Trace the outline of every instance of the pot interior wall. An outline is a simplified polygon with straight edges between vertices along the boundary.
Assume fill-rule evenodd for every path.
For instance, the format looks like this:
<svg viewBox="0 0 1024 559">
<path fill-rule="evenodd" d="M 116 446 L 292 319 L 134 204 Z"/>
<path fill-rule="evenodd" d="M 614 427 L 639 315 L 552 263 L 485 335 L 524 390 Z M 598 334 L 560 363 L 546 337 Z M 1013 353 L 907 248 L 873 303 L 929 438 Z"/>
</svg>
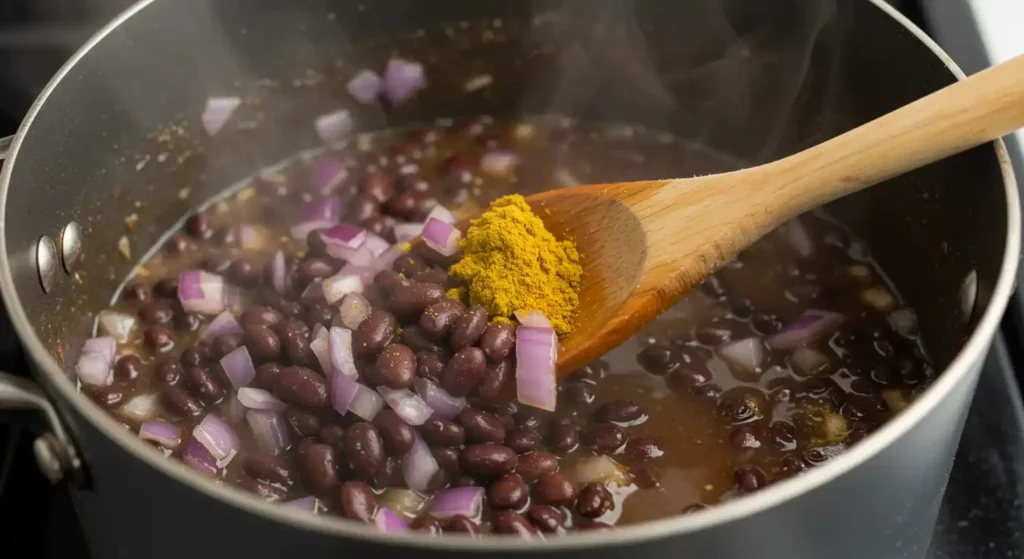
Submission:
<svg viewBox="0 0 1024 559">
<path fill-rule="evenodd" d="M 801 0 L 775 2 L 699 0 L 683 4 L 649 1 L 542 2 L 454 1 L 439 3 L 393 0 L 369 3 L 319 0 L 220 2 L 209 0 L 156 0 L 107 36 L 68 72 L 37 114 L 15 160 L 4 217 L 7 246 L 20 299 L 46 346 L 70 363 L 91 325 L 88 316 L 106 305 L 122 278 L 174 223 L 214 193 L 260 167 L 317 142 L 311 124 L 314 115 L 344 107 L 352 110 L 362 131 L 448 116 L 558 113 L 583 120 L 627 122 L 674 133 L 745 164 L 768 160 L 830 137 L 954 81 L 943 62 L 900 25 L 871 4 Z M 868 241 L 904 296 L 919 312 L 926 342 L 939 367 L 945 366 L 962 344 L 997 278 L 1005 241 L 1005 205 L 999 168 L 992 148 L 987 145 L 834 204 L 833 212 Z M 431 86 L 412 102 L 391 112 L 352 104 L 343 87 L 359 67 L 380 68 L 392 52 L 426 62 Z M 58 238 L 61 227 L 72 219 L 85 226 L 86 255 L 73 280 L 63 275 L 50 295 L 41 293 L 32 256 L 40 235 Z M 230 127 L 212 140 L 203 133 L 198 119 L 207 95 L 238 95 L 247 100 Z M 959 294 L 963 279 L 976 273 L 979 300 L 969 318 L 962 315 Z M 463 82 L 478 74 L 492 74 L 494 85 L 475 93 L 463 93 Z M 122 235 L 131 243 L 130 259 L 116 249 Z M 139 218 L 133 230 L 125 225 L 130 215 Z"/>
</svg>

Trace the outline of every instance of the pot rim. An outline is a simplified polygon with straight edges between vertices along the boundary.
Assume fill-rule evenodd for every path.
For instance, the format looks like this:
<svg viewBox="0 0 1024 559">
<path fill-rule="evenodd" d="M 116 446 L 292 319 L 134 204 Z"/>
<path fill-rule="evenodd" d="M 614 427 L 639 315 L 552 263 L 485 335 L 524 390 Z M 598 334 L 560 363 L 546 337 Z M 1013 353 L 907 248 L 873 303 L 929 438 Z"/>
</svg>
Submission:
<svg viewBox="0 0 1024 559">
<path fill-rule="evenodd" d="M 984 357 L 1009 300 L 1015 282 L 1020 249 L 1021 221 L 1019 194 L 1009 156 L 1001 139 L 992 143 L 1003 177 L 1007 215 L 1005 248 L 999 275 L 988 305 L 966 343 L 936 381 L 905 410 L 836 459 L 753 494 L 696 513 L 655 520 L 606 532 L 571 533 L 547 540 L 524 540 L 514 536 L 490 536 L 476 539 L 457 535 L 438 538 L 412 532 L 407 534 L 382 534 L 371 526 L 314 515 L 267 502 L 245 492 L 208 482 L 177 461 L 169 460 L 145 448 L 145 444 L 116 425 L 96 404 L 82 397 L 69 380 L 61 365 L 52 357 L 34 331 L 15 288 L 7 249 L 4 217 L 11 176 L 22 142 L 35 118 L 50 95 L 71 69 L 111 32 L 156 0 L 140 0 L 102 28 L 62 66 L 31 106 L 17 132 L 0 175 L 0 293 L 21 342 L 44 377 L 72 407 L 130 455 L 189 488 L 253 514 L 297 528 L 332 536 L 349 537 L 380 544 L 458 551 L 548 551 L 624 545 L 701 531 L 757 514 L 816 489 L 864 463 L 895 442 L 946 400 L 948 395 Z M 883 0 L 869 1 L 903 26 L 935 54 L 958 80 L 966 78 L 963 72 L 939 46 L 918 27 Z"/>
</svg>

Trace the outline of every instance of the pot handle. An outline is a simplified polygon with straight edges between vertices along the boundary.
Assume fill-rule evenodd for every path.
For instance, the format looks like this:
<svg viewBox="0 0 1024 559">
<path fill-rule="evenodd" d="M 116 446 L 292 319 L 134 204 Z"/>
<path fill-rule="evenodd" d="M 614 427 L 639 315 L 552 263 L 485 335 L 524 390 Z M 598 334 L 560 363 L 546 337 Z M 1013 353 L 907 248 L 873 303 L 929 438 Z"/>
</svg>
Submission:
<svg viewBox="0 0 1024 559">
<path fill-rule="evenodd" d="M 31 410 L 39 412 L 49 425 L 49 430 L 38 436 L 33 443 L 33 452 L 39 468 L 43 475 L 53 484 L 66 479 L 74 483 L 82 479 L 83 470 L 81 460 L 54 407 L 37 383 L 29 379 L 0 371 L 0 409 Z"/>
</svg>

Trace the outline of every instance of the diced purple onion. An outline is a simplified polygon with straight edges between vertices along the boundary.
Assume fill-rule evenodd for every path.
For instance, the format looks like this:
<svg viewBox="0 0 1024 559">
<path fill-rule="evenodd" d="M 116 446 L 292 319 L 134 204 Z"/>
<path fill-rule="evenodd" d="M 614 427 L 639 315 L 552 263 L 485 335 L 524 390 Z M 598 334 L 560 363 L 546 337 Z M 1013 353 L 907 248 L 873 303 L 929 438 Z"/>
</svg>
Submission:
<svg viewBox="0 0 1024 559">
<path fill-rule="evenodd" d="M 387 403 L 403 421 L 414 426 L 421 425 L 434 414 L 434 410 L 429 407 L 422 398 L 407 389 L 395 389 L 385 386 L 379 386 L 377 389 Z"/>
<path fill-rule="evenodd" d="M 225 311 L 220 314 L 204 328 L 199 337 L 204 341 L 212 341 L 219 336 L 224 335 L 242 335 L 243 331 L 242 327 L 234 316 L 230 311 Z"/>
<path fill-rule="evenodd" d="M 333 374 L 346 377 L 351 380 L 356 380 L 358 376 L 353 354 L 352 341 L 352 331 L 346 328 L 336 327 L 332 327 L 329 331 L 328 339 L 329 347 L 331 369 Z"/>
<path fill-rule="evenodd" d="M 509 175 L 519 162 L 519 156 L 514 152 L 506 150 L 493 150 L 485 153 L 481 158 L 479 163 L 481 170 L 492 175 Z"/>
<path fill-rule="evenodd" d="M 372 421 L 383 408 L 385 404 L 384 399 L 372 389 L 364 385 L 356 383 L 355 394 L 348 407 L 348 411 L 367 421 Z M 335 375 L 336 378 L 345 378 L 341 375 Z"/>
<path fill-rule="evenodd" d="M 315 514 L 318 508 L 318 503 L 316 497 L 312 496 L 308 496 L 281 503 L 287 507 L 292 508 L 313 514 Z"/>
<path fill-rule="evenodd" d="M 520 403 L 550 411 L 555 411 L 557 398 L 555 368 L 558 349 L 557 335 L 552 328 L 521 326 L 516 329 L 516 376 L 517 398 Z"/>
<path fill-rule="evenodd" d="M 116 414 L 123 419 L 136 423 L 141 423 L 149 420 L 156 416 L 159 410 L 159 405 L 158 394 L 154 393 L 136 395 L 115 412 Z"/>
<path fill-rule="evenodd" d="M 274 255 L 271 265 L 271 281 L 273 289 L 279 294 L 284 294 L 286 287 L 286 275 L 287 273 L 285 257 L 283 251 L 279 250 Z"/>
<path fill-rule="evenodd" d="M 393 105 L 398 105 L 404 103 L 418 91 L 426 86 L 426 78 L 423 66 L 419 63 L 399 58 L 391 58 L 388 62 L 383 75 L 382 92 L 385 98 Z"/>
<path fill-rule="evenodd" d="M 366 390 L 366 387 L 360 384 L 353 379 L 339 373 L 335 373 L 331 378 L 330 392 L 332 407 L 341 415 L 345 415 L 349 410 L 353 401 L 359 393 L 361 388 Z"/>
<path fill-rule="evenodd" d="M 291 228 L 291 234 L 294 239 L 305 240 L 310 231 L 331 228 L 340 222 L 342 215 L 342 206 L 341 199 L 335 196 L 328 196 L 320 199 L 311 201 L 304 206 L 298 223 Z"/>
<path fill-rule="evenodd" d="M 201 119 L 204 128 L 208 135 L 213 136 L 219 132 L 233 113 L 241 105 L 241 99 L 238 97 L 211 97 L 207 99 Z"/>
<path fill-rule="evenodd" d="M 804 312 L 792 322 L 784 327 L 777 333 L 768 339 L 768 344 L 776 349 L 790 350 L 813 343 L 831 335 L 844 322 L 845 318 L 842 314 L 829 311 L 815 309 L 811 309 Z"/>
<path fill-rule="evenodd" d="M 795 218 L 780 226 L 779 228 L 787 242 L 801 257 L 810 257 L 814 249 L 811 236 L 802 222 L 799 218 Z"/>
<path fill-rule="evenodd" d="M 282 411 L 287 408 L 287 405 L 270 392 L 262 389 L 250 387 L 241 387 L 237 393 L 237 399 L 245 407 L 250 409 L 263 410 Z"/>
<path fill-rule="evenodd" d="M 253 410 L 246 411 L 245 418 L 251 430 L 258 448 L 263 452 L 276 456 L 289 447 L 289 437 L 287 425 L 283 419 L 275 410 Z"/>
<path fill-rule="evenodd" d="M 375 516 L 374 522 L 378 530 L 383 533 L 400 533 L 410 531 L 410 527 L 402 517 L 386 508 L 380 507 Z"/>
<path fill-rule="evenodd" d="M 219 275 L 201 270 L 189 270 L 179 274 L 178 297 L 184 310 L 189 313 L 197 313 L 207 315 L 216 315 L 224 311 L 226 307 L 224 279 Z"/>
<path fill-rule="evenodd" d="M 309 344 L 311 350 L 316 357 L 321 367 L 323 374 L 328 377 L 332 374 L 332 362 L 329 347 L 329 335 L 327 330 L 320 324 L 315 325 L 320 328 L 314 330 L 314 334 Z"/>
<path fill-rule="evenodd" d="M 107 336 L 87 339 L 84 344 L 75 368 L 78 377 L 82 383 L 95 386 L 109 386 L 113 380 L 113 366 L 116 358 L 117 344 L 114 338 Z"/>
<path fill-rule="evenodd" d="M 465 487 L 456 487 L 444 490 L 435 497 L 430 508 L 430 515 L 443 519 L 461 515 L 470 518 L 474 518 L 481 512 L 485 491 L 483 487 L 469 486 Z"/>
<path fill-rule="evenodd" d="M 719 354 L 728 364 L 748 373 L 758 372 L 767 357 L 766 349 L 760 339 L 753 337 L 727 342 L 717 349 Z"/>
<path fill-rule="evenodd" d="M 233 350 L 220 359 L 220 364 L 235 389 L 238 389 L 248 385 L 254 379 L 256 374 L 254 365 L 248 350 L 246 346 L 242 345 Z"/>
<path fill-rule="evenodd" d="M 366 245 L 366 230 L 350 224 L 340 224 L 320 233 L 326 246 L 326 252 L 332 257 L 342 259 L 349 263 L 365 266 L 373 266 L 374 255 Z"/>
<path fill-rule="evenodd" d="M 402 465 L 403 477 L 408 487 L 416 491 L 426 491 L 432 479 L 439 472 L 439 467 L 428 445 L 417 435 L 411 448 L 402 459 Z"/>
<path fill-rule="evenodd" d="M 217 467 L 225 467 L 238 452 L 240 445 L 239 438 L 229 424 L 214 414 L 208 413 L 203 419 L 193 430 L 192 437 L 204 446 L 217 461 Z"/>
<path fill-rule="evenodd" d="M 389 248 L 375 259 L 374 267 L 376 271 L 391 270 L 396 260 L 401 256 L 406 253 L 408 249 L 406 242 L 399 242 Z"/>
<path fill-rule="evenodd" d="M 349 174 L 348 170 L 344 164 L 339 160 L 333 157 L 326 155 L 322 155 L 313 161 L 311 165 L 310 178 L 312 185 L 316 192 L 325 193 L 332 191 L 347 179 Z"/>
<path fill-rule="evenodd" d="M 323 324 L 319 323 L 314 323 L 310 336 L 310 341 L 314 340 L 321 337 L 325 336 L 327 332 L 327 328 Z"/>
<path fill-rule="evenodd" d="M 375 257 L 379 256 L 392 246 L 385 239 L 370 231 L 366 231 L 366 246 Z"/>
<path fill-rule="evenodd" d="M 439 204 L 431 210 L 426 219 L 437 219 L 446 223 L 453 225 L 457 222 L 455 217 L 450 210 Z"/>
<path fill-rule="evenodd" d="M 372 284 L 378 270 L 372 265 L 363 265 L 355 264 L 350 262 L 342 266 L 338 273 L 344 275 L 351 275 L 358 276 L 366 287 Z"/>
<path fill-rule="evenodd" d="M 426 245 L 444 256 L 451 256 L 458 250 L 459 242 L 463 234 L 451 225 L 435 218 L 432 218 L 426 221 L 422 233 L 422 237 Z"/>
<path fill-rule="evenodd" d="M 418 237 L 422 232 L 424 227 L 424 223 L 406 222 L 398 222 L 393 227 L 393 231 L 395 235 L 397 243 L 402 243 L 410 241 Z"/>
<path fill-rule="evenodd" d="M 367 104 L 375 102 L 381 92 L 382 84 L 382 79 L 378 74 L 370 70 L 365 69 L 358 72 L 347 84 L 347 91 L 353 98 L 362 103 Z"/>
<path fill-rule="evenodd" d="M 204 475 L 211 477 L 215 476 L 218 468 L 217 461 L 211 453 L 198 441 L 194 437 L 190 437 L 187 442 L 185 450 L 182 456 L 184 463 L 196 471 Z"/>
<path fill-rule="evenodd" d="M 244 224 L 238 226 L 238 233 L 239 245 L 242 250 L 262 250 L 266 244 L 266 236 L 261 228 L 253 225 Z"/>
<path fill-rule="evenodd" d="M 828 356 L 821 352 L 811 348 L 805 347 L 799 347 L 794 349 L 789 359 L 791 365 L 796 369 L 805 374 L 813 375 L 826 368 L 830 362 Z"/>
<path fill-rule="evenodd" d="M 121 343 L 127 342 L 136 325 L 136 318 L 131 315 L 111 310 L 105 310 L 100 312 L 98 316 L 99 332 L 103 335 L 113 338 L 116 342 Z"/>
<path fill-rule="evenodd" d="M 363 292 L 365 288 L 364 276 L 359 274 L 344 273 L 340 272 L 321 281 L 321 289 L 325 300 L 330 306 L 341 300 L 348 294 L 359 294 Z"/>
<path fill-rule="evenodd" d="M 549 328 L 551 327 L 550 322 L 544 314 L 535 310 L 518 310 L 513 313 L 522 326 Z"/>
<path fill-rule="evenodd" d="M 467 405 L 465 398 L 457 397 L 453 396 L 442 388 L 428 380 L 423 378 L 416 378 L 414 382 L 416 390 L 419 395 L 430 408 L 434 410 L 433 415 L 440 418 L 450 420 L 455 418 Z"/>
<path fill-rule="evenodd" d="M 344 296 L 339 307 L 339 316 L 341 324 L 346 328 L 352 330 L 356 330 L 363 321 L 368 317 L 372 310 L 370 303 L 366 298 L 357 293 L 349 293 Z"/>
<path fill-rule="evenodd" d="M 328 144 L 337 143 L 347 138 L 351 133 L 354 127 L 354 123 L 350 111 L 343 109 L 335 111 L 318 116 L 314 122 L 314 127 L 321 141 Z"/>
<path fill-rule="evenodd" d="M 159 420 L 150 420 L 143 423 L 139 431 L 139 436 L 141 439 L 154 442 L 165 448 L 173 450 L 179 446 L 181 442 L 181 430 L 178 426 Z"/>
</svg>

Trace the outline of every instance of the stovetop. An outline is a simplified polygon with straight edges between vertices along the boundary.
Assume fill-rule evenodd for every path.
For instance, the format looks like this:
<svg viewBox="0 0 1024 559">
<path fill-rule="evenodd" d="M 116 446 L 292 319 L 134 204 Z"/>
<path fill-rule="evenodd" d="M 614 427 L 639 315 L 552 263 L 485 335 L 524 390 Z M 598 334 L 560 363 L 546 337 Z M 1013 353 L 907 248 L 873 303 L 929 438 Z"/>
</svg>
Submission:
<svg viewBox="0 0 1024 559">
<path fill-rule="evenodd" d="M 988 356 L 965 428 L 929 552 L 928 559 L 1024 559 L 1024 405 L 1016 371 L 1024 371 L 1024 360 L 1018 352 L 1024 344 L 1024 297 L 1020 293 L 1008 312 L 1003 335 L 996 339 Z M 81 5 L 63 0 L 3 0 L 0 4 L 0 133 L 9 133 L 37 91 L 67 55 L 68 44 L 80 41 L 119 5 L 126 5 L 129 0 L 92 0 Z M 31 427 L 17 416 L 0 414 L 0 557 L 90 558 L 67 490 L 50 486 L 38 472 L 31 454 Z M 1014 27 L 1004 25 L 1015 8 L 1008 3 L 969 0 L 889 0 L 916 21 L 923 22 L 969 73 L 1024 50 L 1024 35 L 1017 35 Z M 0 370 L 26 371 L 20 352 L 11 336 L 0 335 Z M 1013 138 L 1010 145 L 1020 177 L 1024 177 L 1022 143 Z M 40 16 L 40 5 L 46 6 L 50 14 L 60 12 L 59 24 L 55 29 L 52 17 Z M 12 331 L 0 308 L 0 334 Z M 19 74 L 12 86 L 11 73 Z"/>
</svg>

